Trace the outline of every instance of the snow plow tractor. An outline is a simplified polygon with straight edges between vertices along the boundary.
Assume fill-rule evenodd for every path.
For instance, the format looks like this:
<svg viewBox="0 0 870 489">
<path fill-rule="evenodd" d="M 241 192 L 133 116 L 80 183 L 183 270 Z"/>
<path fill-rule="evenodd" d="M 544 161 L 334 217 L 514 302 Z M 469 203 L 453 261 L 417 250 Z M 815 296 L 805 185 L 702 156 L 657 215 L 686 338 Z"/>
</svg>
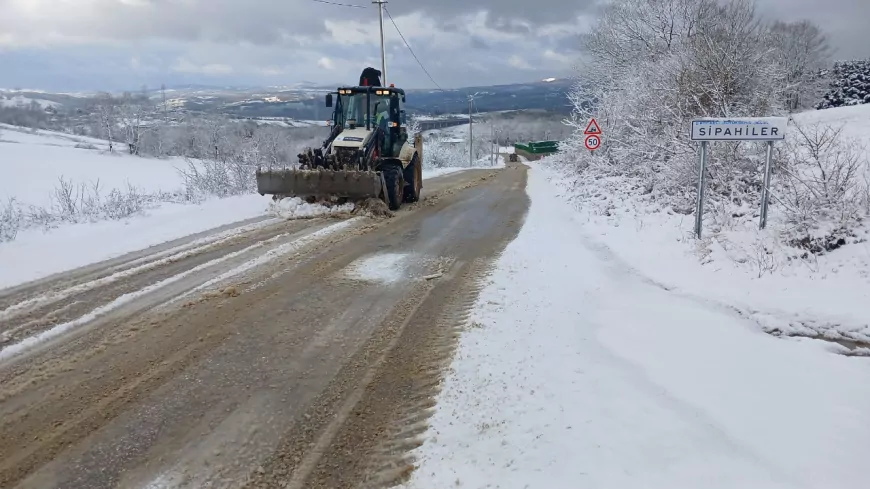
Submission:
<svg viewBox="0 0 870 489">
<path fill-rule="evenodd" d="M 337 92 L 326 94 L 326 106 L 333 108 L 330 134 L 320 148 L 308 148 L 298 155 L 300 165 L 294 169 L 258 169 L 256 173 L 258 192 L 262 195 L 271 194 L 275 200 L 285 197 L 299 197 L 307 201 L 359 201 L 373 198 L 383 200 L 391 210 L 398 210 L 402 203 L 417 202 L 422 188 L 422 134 L 408 135 L 406 123 L 404 90 L 391 86 L 382 88 L 379 79 L 380 71 L 368 67 L 360 78 L 360 86 L 339 87 Z"/>
</svg>

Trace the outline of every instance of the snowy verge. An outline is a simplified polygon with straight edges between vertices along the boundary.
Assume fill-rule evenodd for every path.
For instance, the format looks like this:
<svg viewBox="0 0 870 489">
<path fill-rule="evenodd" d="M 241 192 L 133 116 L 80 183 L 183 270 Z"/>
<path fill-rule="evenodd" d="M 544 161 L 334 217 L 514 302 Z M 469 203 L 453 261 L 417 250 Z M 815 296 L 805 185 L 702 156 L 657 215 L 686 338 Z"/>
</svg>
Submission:
<svg viewBox="0 0 870 489">
<path fill-rule="evenodd" d="M 235 222 L 264 215 L 268 206 L 268 198 L 257 195 L 246 195 L 235 197 L 209 200 L 197 205 L 187 204 L 165 204 L 155 209 L 149 210 L 147 215 L 141 215 L 122 220 L 103 221 L 92 223 L 65 224 L 46 232 L 34 228 L 21 232 L 16 240 L 0 244 L 0 288 L 5 288 L 108 259 Z"/>
<path fill-rule="evenodd" d="M 494 487 L 564 489 L 579 487 L 712 488 L 857 488 L 866 486 L 863 464 L 870 454 L 870 428 L 865 421 L 870 404 L 870 392 L 856 387 L 870 382 L 868 360 L 831 354 L 813 342 L 786 342 L 765 334 L 735 312 L 670 292 L 607 256 L 582 231 L 575 210 L 554 194 L 543 170 L 532 169 L 529 180 L 530 212 L 518 237 L 506 249 L 479 298 L 440 393 L 423 445 L 415 451 L 418 466 L 406 488 L 417 489 Z"/>
<path fill-rule="evenodd" d="M 544 160 L 538 168 L 558 190 L 559 197 L 573 204 L 577 213 L 572 217 L 573 226 L 581 229 L 590 240 L 597 243 L 597 251 L 602 258 L 656 282 L 673 291 L 736 309 L 759 324 L 762 329 L 773 334 L 809 336 L 870 342 L 870 245 L 866 241 L 853 243 L 822 255 L 801 254 L 783 245 L 772 230 L 760 231 L 752 227 L 753 223 L 719 231 L 709 230 L 702 241 L 693 237 L 693 215 L 685 215 L 647 200 L 641 189 L 632 187 L 621 177 L 590 180 L 587 174 L 565 179 L 565 169 Z M 862 237 L 869 237 L 867 228 L 859 229 Z"/>
</svg>

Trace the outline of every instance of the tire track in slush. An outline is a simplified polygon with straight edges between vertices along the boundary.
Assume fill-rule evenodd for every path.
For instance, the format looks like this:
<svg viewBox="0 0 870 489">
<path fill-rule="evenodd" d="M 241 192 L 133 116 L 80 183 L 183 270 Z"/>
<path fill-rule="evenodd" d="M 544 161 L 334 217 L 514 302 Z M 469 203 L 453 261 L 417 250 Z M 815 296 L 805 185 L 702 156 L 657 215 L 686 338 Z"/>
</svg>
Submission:
<svg viewBox="0 0 870 489">
<path fill-rule="evenodd" d="M 293 232 L 285 232 L 257 242 L 240 250 L 230 252 L 181 272 L 170 276 L 141 288 L 121 295 L 107 303 L 99 306 L 76 318 L 53 326 L 0 349 L 0 362 L 21 354 L 35 346 L 95 320 L 141 298 L 146 295 L 180 281 L 188 277 L 264 247 L 294 234 Z M 239 274 L 275 259 L 282 255 L 342 230 L 355 223 L 354 219 L 339 222 L 320 229 L 315 229 L 312 233 L 301 236 L 287 243 L 282 244 L 251 260 L 221 275 L 218 279 L 225 279 Z M 213 279 L 187 293 L 201 290 L 220 281 Z M 178 259 L 186 258 L 194 255 L 193 250 L 182 254 Z M 157 261 L 161 263 L 169 258 Z M 224 242 L 220 239 L 217 243 Z M 153 269 L 160 265 L 154 265 Z"/>
<path fill-rule="evenodd" d="M 46 285 L 33 288 L 25 284 L 11 289 L 21 288 L 21 292 L 11 294 L 0 302 L 0 320 L 8 320 L 35 307 L 51 304 L 70 296 L 91 290 L 166 264 L 178 261 L 221 246 L 252 232 L 258 231 L 281 221 L 276 219 L 268 219 L 256 223 L 243 225 L 199 238 L 183 244 L 135 258 L 107 267 L 95 273 L 85 274 L 85 277 L 75 277 L 79 274 L 74 270 Z M 98 278 L 87 278 L 96 275 Z"/>
<path fill-rule="evenodd" d="M 468 324 L 468 320 L 491 269 L 509 241 L 515 237 L 525 218 L 528 202 L 525 192 L 525 168 L 515 166 L 502 175 L 502 189 L 496 183 L 488 191 L 514 192 L 513 198 L 501 196 L 476 199 L 473 212 L 464 212 L 474 223 L 483 215 L 494 218 L 483 229 L 466 228 L 466 240 L 457 245 L 453 269 L 443 275 L 437 275 L 421 300 L 410 290 L 410 298 L 396 307 L 393 319 L 357 353 L 322 396 L 306 412 L 306 422 L 292 428 L 285 437 L 286 442 L 252 477 L 245 489 L 273 487 L 314 488 L 372 488 L 389 487 L 408 478 L 414 469 L 413 449 L 422 444 L 446 368 L 452 359 L 460 333 Z M 391 323 L 402 319 L 398 328 Z"/>
</svg>

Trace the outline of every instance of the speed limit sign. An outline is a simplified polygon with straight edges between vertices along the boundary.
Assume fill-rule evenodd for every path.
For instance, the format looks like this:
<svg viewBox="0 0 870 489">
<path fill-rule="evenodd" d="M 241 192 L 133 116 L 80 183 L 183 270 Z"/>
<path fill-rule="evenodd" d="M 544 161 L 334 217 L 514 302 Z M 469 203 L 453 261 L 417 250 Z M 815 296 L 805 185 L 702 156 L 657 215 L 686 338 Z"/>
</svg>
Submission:
<svg viewBox="0 0 870 489">
<path fill-rule="evenodd" d="M 597 135 L 588 135 L 585 140 L 585 145 L 588 150 L 592 151 L 598 149 L 601 143 L 600 137 Z"/>
</svg>

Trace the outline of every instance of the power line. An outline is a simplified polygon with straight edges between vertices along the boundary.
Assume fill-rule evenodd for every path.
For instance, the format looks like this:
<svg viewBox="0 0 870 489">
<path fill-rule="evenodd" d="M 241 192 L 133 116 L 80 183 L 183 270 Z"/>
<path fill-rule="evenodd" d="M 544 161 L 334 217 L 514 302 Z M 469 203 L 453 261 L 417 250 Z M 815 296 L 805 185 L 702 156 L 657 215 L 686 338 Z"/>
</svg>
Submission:
<svg viewBox="0 0 870 489">
<path fill-rule="evenodd" d="M 384 10 L 400 36 L 405 45 L 408 49 L 418 64 L 432 82 L 439 90 L 444 91 L 436 81 L 433 78 L 414 52 L 402 33 L 392 16 L 386 7 L 384 5 Z"/>
<path fill-rule="evenodd" d="M 320 3 L 328 4 L 332 5 L 349 7 L 356 8 L 367 8 L 367 6 L 360 5 L 346 4 L 344 3 L 334 2 L 326 0 L 312 0 L 312 1 Z"/>
</svg>

